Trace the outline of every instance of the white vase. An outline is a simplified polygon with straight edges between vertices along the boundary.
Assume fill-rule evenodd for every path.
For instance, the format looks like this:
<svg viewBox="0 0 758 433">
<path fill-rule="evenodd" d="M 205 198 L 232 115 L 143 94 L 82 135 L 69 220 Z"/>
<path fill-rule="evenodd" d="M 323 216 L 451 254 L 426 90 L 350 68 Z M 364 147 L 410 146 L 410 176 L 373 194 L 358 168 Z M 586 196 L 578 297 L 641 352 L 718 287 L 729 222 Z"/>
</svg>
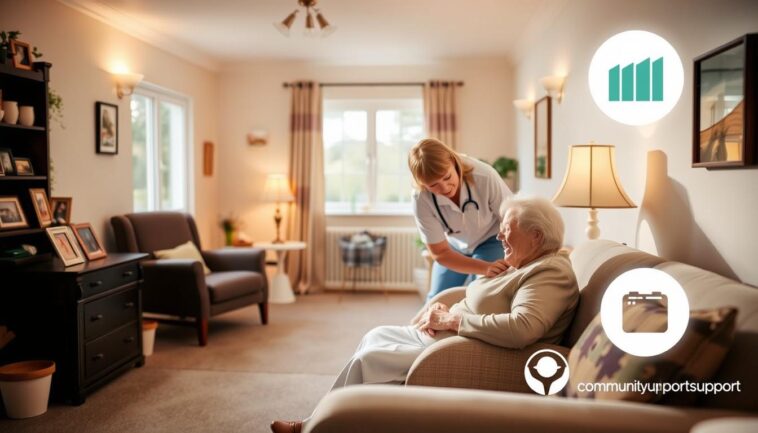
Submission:
<svg viewBox="0 0 758 433">
<path fill-rule="evenodd" d="M 31 106 L 20 106 L 19 109 L 19 116 L 18 121 L 21 125 L 26 126 L 34 126 L 34 108 Z"/>
<path fill-rule="evenodd" d="M 19 113 L 18 105 L 16 101 L 3 101 L 3 109 L 5 112 L 3 119 L 3 123 L 16 124 L 18 119 Z"/>
</svg>

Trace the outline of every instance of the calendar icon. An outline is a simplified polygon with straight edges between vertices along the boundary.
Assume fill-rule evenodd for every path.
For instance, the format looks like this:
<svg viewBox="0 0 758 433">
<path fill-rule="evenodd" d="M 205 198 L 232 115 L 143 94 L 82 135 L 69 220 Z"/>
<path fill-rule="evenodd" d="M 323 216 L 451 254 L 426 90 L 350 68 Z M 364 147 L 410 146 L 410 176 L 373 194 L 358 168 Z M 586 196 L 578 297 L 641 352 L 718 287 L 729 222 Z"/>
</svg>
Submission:
<svg viewBox="0 0 758 433">
<path fill-rule="evenodd" d="M 623 331 L 628 333 L 637 332 L 637 328 L 627 313 L 632 309 L 628 308 L 638 304 L 644 304 L 655 305 L 663 308 L 666 313 L 666 321 L 663 327 L 656 331 L 662 333 L 666 332 L 668 328 L 668 304 L 666 295 L 659 291 L 655 291 L 648 294 L 644 294 L 637 291 L 631 291 L 623 296 L 622 300 L 623 322 Z"/>
</svg>

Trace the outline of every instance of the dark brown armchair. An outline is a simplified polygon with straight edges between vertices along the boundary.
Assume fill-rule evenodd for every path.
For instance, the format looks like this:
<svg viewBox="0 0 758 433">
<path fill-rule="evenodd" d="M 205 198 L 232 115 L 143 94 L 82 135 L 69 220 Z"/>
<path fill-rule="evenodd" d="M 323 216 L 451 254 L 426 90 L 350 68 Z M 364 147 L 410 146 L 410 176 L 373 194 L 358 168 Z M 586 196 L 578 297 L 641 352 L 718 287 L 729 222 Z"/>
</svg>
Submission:
<svg viewBox="0 0 758 433">
<path fill-rule="evenodd" d="M 143 312 L 174 316 L 180 319 L 159 319 L 166 322 L 196 326 L 199 344 L 204 347 L 207 343 L 209 317 L 253 304 L 258 303 L 262 324 L 268 324 L 268 283 L 265 271 L 265 250 L 252 248 L 202 251 L 195 221 L 190 215 L 177 212 L 147 212 L 111 217 L 118 250 L 124 252 L 140 252 L 152 254 L 156 250 L 170 249 L 192 240 L 200 251 L 211 273 L 205 276 L 201 263 L 195 261 L 179 259 L 173 260 L 150 260 L 143 262 Z"/>
</svg>

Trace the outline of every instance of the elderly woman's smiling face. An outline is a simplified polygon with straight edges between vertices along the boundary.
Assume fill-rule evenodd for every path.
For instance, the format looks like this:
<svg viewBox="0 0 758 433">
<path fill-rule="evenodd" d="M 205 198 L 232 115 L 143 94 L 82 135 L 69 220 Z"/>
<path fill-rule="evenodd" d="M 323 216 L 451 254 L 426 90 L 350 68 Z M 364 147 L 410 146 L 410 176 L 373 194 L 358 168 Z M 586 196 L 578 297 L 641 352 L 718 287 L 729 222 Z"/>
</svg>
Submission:
<svg viewBox="0 0 758 433">
<path fill-rule="evenodd" d="M 536 231 L 526 231 L 519 227 L 514 211 L 512 209 L 507 211 L 502 223 L 500 229 L 497 239 L 501 241 L 505 253 L 504 260 L 508 265 L 515 268 L 519 268 L 523 265 L 532 261 L 541 255 L 541 234 Z"/>
</svg>

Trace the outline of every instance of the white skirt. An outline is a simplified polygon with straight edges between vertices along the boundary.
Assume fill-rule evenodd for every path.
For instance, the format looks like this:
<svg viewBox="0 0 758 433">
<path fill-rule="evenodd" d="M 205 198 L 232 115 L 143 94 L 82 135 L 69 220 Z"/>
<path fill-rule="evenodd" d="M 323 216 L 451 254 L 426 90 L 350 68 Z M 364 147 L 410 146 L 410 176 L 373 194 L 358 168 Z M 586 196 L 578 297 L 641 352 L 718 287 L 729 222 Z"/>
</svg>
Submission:
<svg viewBox="0 0 758 433">
<path fill-rule="evenodd" d="M 381 326 L 373 329 L 364 336 L 355 353 L 345 366 L 333 385 L 332 390 L 353 384 L 400 383 L 404 382 L 410 368 L 415 360 L 423 351 L 427 347 L 437 341 L 453 334 L 449 332 L 439 332 L 433 337 L 418 331 L 414 326 Z"/>
</svg>

